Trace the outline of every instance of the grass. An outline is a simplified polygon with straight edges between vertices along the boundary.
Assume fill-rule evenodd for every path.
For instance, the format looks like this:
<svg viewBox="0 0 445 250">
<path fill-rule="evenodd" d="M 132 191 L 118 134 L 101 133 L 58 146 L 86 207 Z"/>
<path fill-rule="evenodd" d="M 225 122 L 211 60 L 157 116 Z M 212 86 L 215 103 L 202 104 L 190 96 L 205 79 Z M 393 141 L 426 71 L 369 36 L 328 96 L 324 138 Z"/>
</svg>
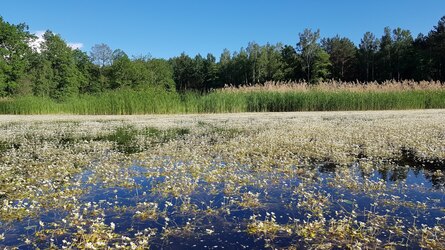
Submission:
<svg viewBox="0 0 445 250">
<path fill-rule="evenodd" d="M 260 86 L 256 85 L 237 88 L 229 87 L 204 94 L 194 92 L 180 93 L 155 90 L 136 91 L 130 90 L 122 90 L 102 93 L 97 95 L 83 95 L 60 102 L 42 97 L 21 97 L 6 99 L 0 99 L 0 114 L 69 114 L 92 115 L 118 115 L 151 114 L 211 113 L 258 112 L 320 111 L 376 110 L 431 109 L 438 109 L 445 108 L 445 88 L 441 83 L 390 82 L 382 84 L 372 83 L 367 84 L 355 83 L 340 83 L 332 82 L 312 86 L 304 83 L 284 83 L 280 84 L 270 83 Z"/>
<path fill-rule="evenodd" d="M 116 128 L 112 133 L 100 139 L 110 141 L 115 143 L 115 149 L 120 152 L 130 154 L 140 152 L 145 149 L 154 145 L 166 143 L 166 142 L 180 138 L 190 133 L 190 130 L 187 128 L 171 128 L 163 130 L 153 127 L 147 127 L 142 129 L 138 129 L 131 125 L 125 125 Z M 139 143 L 138 135 L 149 139 L 143 143 Z"/>
<path fill-rule="evenodd" d="M 65 147 L 70 147 L 76 143 L 87 142 L 96 142 L 105 141 L 112 142 L 115 150 L 122 153 L 131 154 L 140 152 L 156 145 L 162 144 L 174 140 L 183 138 L 186 135 L 190 133 L 190 129 L 186 128 L 175 128 L 160 129 L 150 126 L 148 127 L 138 128 L 128 123 L 127 125 L 117 126 L 107 133 L 98 135 L 90 134 L 76 135 L 72 133 L 61 133 L 57 138 L 59 145 Z M 8 150 L 13 147 L 17 148 L 21 145 L 13 144 L 11 145 L 0 140 L 0 154 Z M 141 142 L 141 137 L 146 139 Z"/>
<path fill-rule="evenodd" d="M 138 132 L 138 130 L 132 126 L 130 125 L 126 125 L 128 126 L 117 127 L 115 131 L 107 136 L 106 138 L 107 140 L 115 142 L 116 146 L 116 149 L 121 152 L 128 153 L 128 154 L 135 153 L 140 151 L 140 147 L 139 149 L 136 139 Z"/>
<path fill-rule="evenodd" d="M 418 90 L 394 92 L 349 92 L 345 91 L 333 92 L 315 90 L 307 92 L 252 92 L 245 95 L 246 103 L 246 111 L 251 112 L 315 111 L 337 111 L 360 110 L 391 110 L 414 109 L 445 108 L 445 91 L 430 91 Z"/>
<path fill-rule="evenodd" d="M 164 130 L 161 130 L 157 128 L 153 127 L 147 127 L 142 130 L 142 134 L 148 137 L 152 138 L 160 143 L 164 143 L 182 136 L 186 135 L 190 133 L 190 130 L 187 128 L 172 128 Z"/>
<path fill-rule="evenodd" d="M 5 152 L 10 149 L 10 145 L 8 143 L 1 141 L 0 142 L 0 153 L 1 155 L 4 151 Z"/>
</svg>

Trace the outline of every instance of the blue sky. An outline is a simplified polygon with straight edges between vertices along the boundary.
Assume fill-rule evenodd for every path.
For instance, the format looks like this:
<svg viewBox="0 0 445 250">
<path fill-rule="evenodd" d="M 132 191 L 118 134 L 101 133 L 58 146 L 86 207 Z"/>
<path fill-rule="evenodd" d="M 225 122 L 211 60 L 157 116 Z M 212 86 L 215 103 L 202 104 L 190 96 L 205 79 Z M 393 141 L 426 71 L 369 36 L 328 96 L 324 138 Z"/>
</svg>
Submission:
<svg viewBox="0 0 445 250">
<path fill-rule="evenodd" d="M 351 38 L 357 45 L 366 31 L 370 31 L 380 37 L 385 26 L 405 28 L 411 30 L 415 38 L 419 32 L 428 33 L 445 13 L 445 0 L 375 0 L 371 1 L 349 0 L 317 0 L 305 1 L 277 0 L 273 1 L 255 0 L 227 0 L 223 1 L 199 0 L 128 1 L 82 0 L 71 1 L 53 0 L 26 1 L 20 0 L 5 0 L 1 3 L 0 14 L 7 22 L 16 23 L 24 22 L 28 24 L 31 32 L 43 31 L 49 29 L 61 35 L 67 42 L 82 45 L 82 50 L 89 51 L 94 44 L 106 43 L 113 49 L 122 49 L 130 55 L 138 56 L 150 54 L 154 57 L 170 58 L 184 52 L 192 56 L 198 53 L 205 55 L 211 51 L 217 58 L 225 47 L 232 51 L 246 46 L 249 41 L 254 41 L 260 44 L 280 42 L 294 46 L 298 41 L 298 34 L 306 28 L 321 29 L 321 37 L 331 37 L 337 34 Z"/>
</svg>

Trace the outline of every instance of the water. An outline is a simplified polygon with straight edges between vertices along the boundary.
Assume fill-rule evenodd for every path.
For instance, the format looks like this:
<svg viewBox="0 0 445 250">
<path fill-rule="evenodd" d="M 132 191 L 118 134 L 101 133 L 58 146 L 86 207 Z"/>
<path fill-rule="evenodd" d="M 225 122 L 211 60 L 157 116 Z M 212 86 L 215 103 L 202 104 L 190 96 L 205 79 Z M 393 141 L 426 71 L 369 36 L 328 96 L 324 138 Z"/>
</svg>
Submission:
<svg viewBox="0 0 445 250">
<path fill-rule="evenodd" d="M 384 225 L 372 236 L 379 241 L 393 244 L 399 248 L 420 248 L 419 239 L 409 238 L 409 228 L 445 226 L 445 177 L 436 171 L 445 167 L 441 165 L 407 166 L 404 161 L 393 164 L 378 166 L 367 170 L 359 163 L 344 167 L 327 164 L 317 164 L 290 168 L 283 171 L 279 168 L 265 171 L 247 166 L 228 166 L 223 163 L 215 163 L 203 173 L 192 174 L 183 169 L 193 163 L 179 163 L 171 169 L 162 166 L 155 168 L 136 166 L 120 169 L 129 178 L 120 184 L 98 182 L 89 183 L 88 178 L 95 175 L 94 171 L 87 171 L 78 177 L 88 192 L 77 199 L 75 208 L 64 210 L 47 209 L 34 217 L 12 223 L 0 222 L 0 234 L 4 233 L 5 239 L 0 242 L 1 247 L 18 247 L 22 249 L 45 248 L 53 244 L 59 248 L 74 239 L 84 240 L 85 236 L 79 233 L 79 228 L 87 232 L 99 217 L 106 229 L 117 235 L 107 242 L 108 246 L 138 241 L 138 235 L 152 234 L 149 238 L 150 247 L 156 249 L 260 249 L 267 246 L 278 247 L 298 246 L 303 248 L 318 243 L 301 236 L 301 226 L 322 220 L 339 222 L 343 219 L 353 219 L 358 222 L 350 224 L 354 230 L 360 231 L 359 223 L 363 222 L 368 233 L 373 220 L 384 219 Z M 255 223 L 270 221 L 274 225 L 283 227 L 272 232 L 253 232 Z M 212 176 L 211 171 L 227 171 L 227 177 Z M 180 187 L 191 192 L 175 194 L 175 189 Z M 291 234 L 284 232 L 285 227 L 292 228 Z M 398 227 L 403 228 L 401 233 L 394 232 Z M 26 238 L 36 245 L 27 244 Z M 140 215 L 148 210 L 152 213 Z M 74 214 L 80 214 L 82 218 L 77 218 Z M 109 229 L 113 223 L 114 229 Z"/>
</svg>

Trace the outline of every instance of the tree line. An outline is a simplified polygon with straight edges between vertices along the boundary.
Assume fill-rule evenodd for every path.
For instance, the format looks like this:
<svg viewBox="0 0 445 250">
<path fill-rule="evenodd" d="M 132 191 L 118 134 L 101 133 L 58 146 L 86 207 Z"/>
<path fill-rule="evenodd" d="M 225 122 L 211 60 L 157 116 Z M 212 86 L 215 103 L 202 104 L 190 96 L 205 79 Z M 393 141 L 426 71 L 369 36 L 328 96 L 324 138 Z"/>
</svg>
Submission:
<svg viewBox="0 0 445 250">
<path fill-rule="evenodd" d="M 337 36 L 330 38 L 321 38 L 319 30 L 306 29 L 298 35 L 298 42 L 294 45 L 272 44 L 260 45 L 252 41 L 245 48 L 232 52 L 226 49 L 222 52 L 218 60 L 213 54 L 190 56 L 184 53 L 169 59 L 156 59 L 149 56 L 131 58 L 121 49 L 112 50 L 107 44 L 95 44 L 89 54 L 78 49 L 72 49 L 61 36 L 50 31 L 46 31 L 40 44 L 35 44 L 36 36 L 30 33 L 26 24 L 11 24 L 0 18 L 0 97 L 23 95 L 43 96 L 58 99 L 74 97 L 79 94 L 90 94 L 110 90 L 126 88 L 133 89 L 160 88 L 167 91 L 184 91 L 191 90 L 204 91 L 229 85 L 235 86 L 249 84 L 263 83 L 267 81 L 305 81 L 311 83 L 332 79 L 343 81 L 376 81 L 413 79 L 417 81 L 424 80 L 432 80 L 445 81 L 445 15 L 427 35 L 421 34 L 414 38 L 409 30 L 385 28 L 382 36 L 378 38 L 372 32 L 366 32 L 357 47 L 349 38 Z"/>
</svg>

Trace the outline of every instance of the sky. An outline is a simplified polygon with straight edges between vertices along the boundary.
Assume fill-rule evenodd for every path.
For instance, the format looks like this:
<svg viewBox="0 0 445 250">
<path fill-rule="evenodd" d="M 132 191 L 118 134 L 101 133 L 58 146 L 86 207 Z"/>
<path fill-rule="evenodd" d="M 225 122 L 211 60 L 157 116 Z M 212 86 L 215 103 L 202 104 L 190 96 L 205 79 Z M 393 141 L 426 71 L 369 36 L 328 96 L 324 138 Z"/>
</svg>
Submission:
<svg viewBox="0 0 445 250">
<path fill-rule="evenodd" d="M 113 49 L 121 49 L 131 56 L 141 56 L 150 55 L 156 58 L 168 58 L 180 55 L 183 52 L 193 56 L 199 53 L 204 56 L 210 52 L 218 58 L 224 48 L 234 51 L 247 46 L 248 42 L 254 41 L 262 45 L 268 42 L 274 44 L 278 42 L 294 46 L 298 41 L 298 36 L 305 28 L 320 29 L 322 37 L 331 37 L 337 35 L 350 38 L 357 46 L 366 31 L 372 31 L 378 38 L 382 35 L 384 27 L 388 26 L 392 28 L 400 27 L 411 31 L 415 38 L 419 32 L 427 34 L 445 13 L 445 1 L 441 0 L 335 0 L 313 0 L 309 1 L 295 0 L 222 0 L 218 1 L 202 0 L 125 1 L 105 0 L 2 0 L 0 7 L 0 15 L 8 22 L 16 24 L 25 22 L 28 26 L 30 32 L 40 34 L 47 29 L 61 35 L 64 40 L 72 46 L 88 52 L 94 44 L 105 43 Z"/>
</svg>

